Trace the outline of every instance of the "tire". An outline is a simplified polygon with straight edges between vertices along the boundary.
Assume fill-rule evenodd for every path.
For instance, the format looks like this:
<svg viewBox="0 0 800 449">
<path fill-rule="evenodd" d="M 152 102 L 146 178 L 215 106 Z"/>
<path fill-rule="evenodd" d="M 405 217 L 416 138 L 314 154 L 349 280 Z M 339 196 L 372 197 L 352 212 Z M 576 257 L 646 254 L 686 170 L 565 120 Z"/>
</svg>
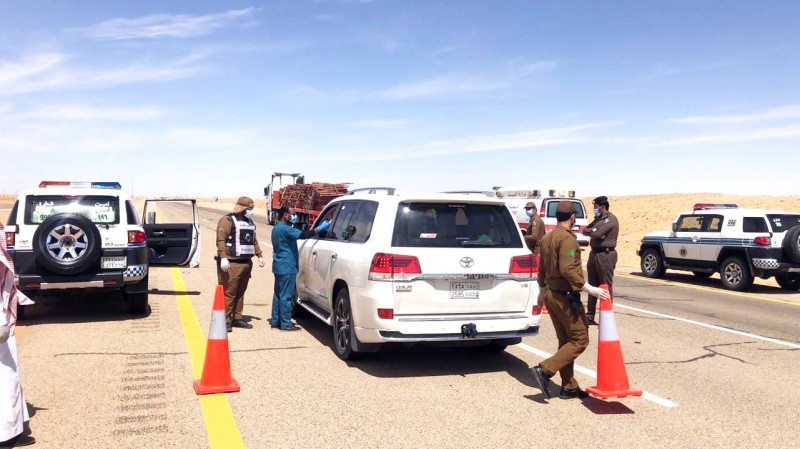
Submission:
<svg viewBox="0 0 800 449">
<path fill-rule="evenodd" d="M 345 287 L 338 291 L 334 304 L 334 317 L 333 327 L 334 349 L 338 357 L 343 360 L 353 360 L 359 357 L 361 354 L 353 350 L 352 338 L 356 338 L 353 329 L 353 323 L 349 297 L 349 292 Z"/>
<path fill-rule="evenodd" d="M 789 257 L 793 261 L 796 263 L 800 263 L 800 225 L 793 227 L 787 231 L 782 244 L 784 251 Z"/>
<path fill-rule="evenodd" d="M 96 265 L 100 255 L 102 242 L 98 227 L 83 215 L 65 213 L 54 215 L 46 219 L 37 227 L 33 238 L 35 258 L 37 263 L 46 270 L 61 275 L 73 275 L 81 273 Z"/>
<path fill-rule="evenodd" d="M 800 290 L 800 274 L 796 273 L 786 273 L 784 274 L 779 274 L 775 276 L 776 281 L 781 288 L 787 290 Z"/>
<path fill-rule="evenodd" d="M 708 272 L 692 271 L 693 275 L 699 279 L 706 279 L 710 278 L 713 274 L 713 272 Z"/>
<path fill-rule="evenodd" d="M 720 268 L 720 276 L 724 288 L 735 291 L 743 291 L 748 289 L 753 283 L 753 278 L 750 272 L 749 266 L 739 257 L 727 257 L 723 262 Z"/>
<path fill-rule="evenodd" d="M 139 292 L 137 293 L 130 293 L 126 294 L 126 298 L 129 302 L 128 307 L 129 313 L 133 315 L 140 316 L 146 315 L 148 311 L 149 305 L 149 292 Z"/>
<path fill-rule="evenodd" d="M 641 258 L 640 266 L 643 276 L 650 278 L 662 278 L 666 270 L 662 256 L 657 248 L 648 248 L 642 253 Z"/>
</svg>

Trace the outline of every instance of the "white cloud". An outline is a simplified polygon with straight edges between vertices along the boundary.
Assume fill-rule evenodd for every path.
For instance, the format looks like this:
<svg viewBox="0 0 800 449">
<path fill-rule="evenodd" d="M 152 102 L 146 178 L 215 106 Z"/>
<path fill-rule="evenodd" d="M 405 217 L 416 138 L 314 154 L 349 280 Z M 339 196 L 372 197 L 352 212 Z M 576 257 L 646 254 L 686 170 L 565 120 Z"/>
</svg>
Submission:
<svg viewBox="0 0 800 449">
<path fill-rule="evenodd" d="M 372 120 L 363 120 L 356 122 L 356 125 L 362 127 L 367 128 L 384 129 L 400 127 L 409 123 L 407 120 L 399 119 L 374 119 Z"/>
<path fill-rule="evenodd" d="M 164 115 L 162 111 L 151 107 L 112 107 L 108 108 L 79 105 L 52 105 L 39 108 L 35 110 L 19 114 L 15 114 L 15 118 L 61 121 L 145 121 L 160 118 Z M 1 109 L 0 114 L 4 114 Z"/>
<path fill-rule="evenodd" d="M 176 80 L 193 76 L 202 70 L 193 63 L 204 58 L 204 54 L 194 54 L 180 60 L 150 65 L 132 65 L 124 67 L 87 69 L 66 66 L 67 57 L 59 54 L 42 54 L 27 56 L 16 62 L 7 62 L 0 64 L 0 97 L 45 90 L 79 88 L 99 88 L 144 82 Z"/>
<path fill-rule="evenodd" d="M 726 125 L 752 123 L 783 120 L 800 118 L 800 105 L 792 105 L 783 107 L 768 109 L 763 111 L 740 115 L 697 116 L 669 119 L 666 123 L 671 123 L 697 125 Z"/>
<path fill-rule="evenodd" d="M 680 138 L 662 140 L 653 144 L 655 146 L 686 146 L 716 144 L 784 139 L 800 137 L 800 125 L 793 125 L 791 126 L 748 130 L 725 133 L 720 133 Z"/>
<path fill-rule="evenodd" d="M 9 85 L 50 70 L 66 61 L 66 55 L 55 53 L 42 53 L 27 56 L 18 61 L 0 61 L 0 89 L 5 85 Z"/>
<path fill-rule="evenodd" d="M 509 88 L 522 79 L 537 73 L 554 69 L 558 64 L 554 61 L 540 61 L 521 65 L 515 64 L 506 72 L 484 74 L 480 76 L 460 73 L 446 74 L 408 83 L 402 83 L 377 92 L 373 96 L 378 99 L 389 100 L 407 100 L 479 93 Z"/>
<path fill-rule="evenodd" d="M 209 34 L 224 27 L 242 22 L 254 15 L 257 9 L 252 7 L 244 9 L 227 11 L 222 13 L 195 16 L 159 14 L 130 19 L 120 18 L 111 19 L 82 30 L 89 36 L 97 39 L 108 40 L 148 39 L 168 37 L 177 38 L 184 38 L 195 37 Z"/>
</svg>

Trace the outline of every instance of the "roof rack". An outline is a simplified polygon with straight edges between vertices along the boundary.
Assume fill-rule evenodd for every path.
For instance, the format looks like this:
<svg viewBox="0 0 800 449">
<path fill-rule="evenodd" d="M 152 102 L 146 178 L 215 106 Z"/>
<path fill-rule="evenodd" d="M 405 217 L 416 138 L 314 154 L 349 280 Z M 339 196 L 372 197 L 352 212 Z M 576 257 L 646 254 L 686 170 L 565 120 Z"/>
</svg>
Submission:
<svg viewBox="0 0 800 449">
<path fill-rule="evenodd" d="M 89 182 L 60 181 L 41 181 L 38 188 L 59 187 L 84 188 L 111 189 L 120 190 L 121 186 L 119 182 L 99 182 L 95 181 Z"/>
<path fill-rule="evenodd" d="M 366 188 L 361 188 L 349 190 L 345 195 L 352 195 L 357 192 L 365 192 L 369 194 L 375 194 L 379 191 L 385 191 L 387 195 L 394 195 L 397 188 L 391 187 L 368 187 Z"/>
<path fill-rule="evenodd" d="M 454 194 L 475 195 L 481 195 L 489 197 L 496 197 L 496 193 L 493 191 L 471 190 L 466 190 L 462 191 L 446 191 L 441 193 L 450 194 Z"/>
</svg>

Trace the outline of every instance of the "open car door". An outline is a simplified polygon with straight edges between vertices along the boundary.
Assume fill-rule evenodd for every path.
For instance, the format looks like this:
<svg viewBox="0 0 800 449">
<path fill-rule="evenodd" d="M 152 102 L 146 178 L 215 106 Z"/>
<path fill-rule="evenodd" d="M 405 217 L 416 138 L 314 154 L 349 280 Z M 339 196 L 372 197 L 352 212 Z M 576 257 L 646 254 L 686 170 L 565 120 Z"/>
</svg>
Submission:
<svg viewBox="0 0 800 449">
<path fill-rule="evenodd" d="M 195 199 L 167 199 L 151 199 L 145 200 L 143 212 L 142 226 L 146 235 L 149 252 L 149 264 L 156 266 L 188 266 L 194 268 L 199 266 L 200 250 L 199 216 Z"/>
</svg>

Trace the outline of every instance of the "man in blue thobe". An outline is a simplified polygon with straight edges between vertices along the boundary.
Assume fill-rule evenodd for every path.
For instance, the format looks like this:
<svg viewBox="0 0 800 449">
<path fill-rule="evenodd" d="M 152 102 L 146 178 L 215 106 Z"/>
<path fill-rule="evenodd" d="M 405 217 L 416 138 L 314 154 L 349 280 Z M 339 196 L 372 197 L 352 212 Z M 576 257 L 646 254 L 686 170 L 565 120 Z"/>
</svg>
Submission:
<svg viewBox="0 0 800 449">
<path fill-rule="evenodd" d="M 270 322 L 271 328 L 278 328 L 283 331 L 291 331 L 301 329 L 291 322 L 292 299 L 296 285 L 296 277 L 298 273 L 298 240 L 312 237 L 327 229 L 327 222 L 322 224 L 313 230 L 301 231 L 291 225 L 297 221 L 297 215 L 286 206 L 282 206 L 277 213 L 279 221 L 272 230 L 271 239 L 273 250 L 273 259 L 272 270 L 275 276 L 274 293 L 272 304 L 272 315 Z"/>
</svg>

